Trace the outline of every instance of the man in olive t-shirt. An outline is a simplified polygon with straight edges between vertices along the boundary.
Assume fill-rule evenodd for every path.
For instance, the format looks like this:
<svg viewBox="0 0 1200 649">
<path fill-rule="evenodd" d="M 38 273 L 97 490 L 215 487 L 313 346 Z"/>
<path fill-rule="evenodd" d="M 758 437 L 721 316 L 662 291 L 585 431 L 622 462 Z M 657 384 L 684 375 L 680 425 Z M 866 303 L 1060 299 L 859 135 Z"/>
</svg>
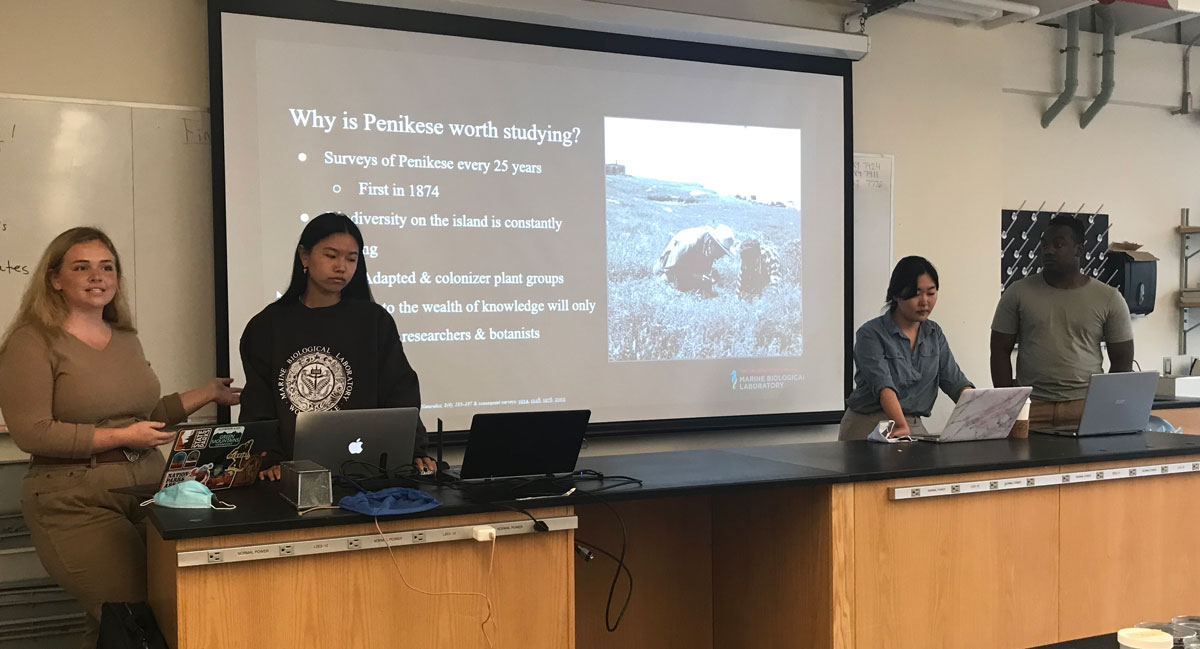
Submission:
<svg viewBox="0 0 1200 649">
<path fill-rule="evenodd" d="M 1060 215 L 1049 222 L 1042 239 L 1043 271 L 1014 283 L 1001 297 L 992 323 L 991 346 L 991 371 L 994 387 L 1032 386 L 1031 427 L 1077 425 L 1082 415 L 1082 407 L 1092 374 L 1102 373 L 1101 341 L 1107 344 L 1111 373 L 1132 371 L 1133 337 L 1128 306 L 1116 289 L 1081 272 L 1080 261 L 1083 251 L 1084 229 L 1073 216 Z M 1019 344 L 1015 382 L 1012 373 L 1011 354 L 1015 343 Z"/>
</svg>

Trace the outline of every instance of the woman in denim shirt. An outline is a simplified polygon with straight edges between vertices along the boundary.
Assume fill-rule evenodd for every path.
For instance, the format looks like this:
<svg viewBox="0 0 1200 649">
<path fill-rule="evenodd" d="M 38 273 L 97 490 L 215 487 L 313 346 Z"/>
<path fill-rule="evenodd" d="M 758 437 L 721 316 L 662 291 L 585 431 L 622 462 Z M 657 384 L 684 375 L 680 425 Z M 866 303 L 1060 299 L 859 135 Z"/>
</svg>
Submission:
<svg viewBox="0 0 1200 649">
<path fill-rule="evenodd" d="M 892 435 L 927 434 L 920 418 L 929 416 L 940 389 L 956 401 L 964 390 L 974 387 L 961 371 L 951 352 L 944 333 L 929 317 L 937 301 L 939 283 L 936 269 L 924 257 L 911 256 L 901 259 L 893 270 L 887 292 L 887 312 L 863 324 L 857 331 L 854 349 L 855 389 L 846 401 L 846 409 L 839 432 L 839 440 L 864 440 L 882 419 L 896 422 Z"/>
</svg>

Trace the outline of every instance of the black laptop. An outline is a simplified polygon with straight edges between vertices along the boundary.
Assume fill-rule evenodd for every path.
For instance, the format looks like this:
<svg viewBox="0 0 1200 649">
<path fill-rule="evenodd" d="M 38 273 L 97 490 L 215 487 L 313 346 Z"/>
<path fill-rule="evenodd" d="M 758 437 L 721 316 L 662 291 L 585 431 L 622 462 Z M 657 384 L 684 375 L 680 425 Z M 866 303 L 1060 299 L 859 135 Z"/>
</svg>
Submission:
<svg viewBox="0 0 1200 649">
<path fill-rule="evenodd" d="M 182 426 L 177 430 L 176 439 L 159 485 L 160 489 L 188 480 L 197 480 L 213 491 L 253 484 L 268 452 L 277 450 L 278 421 L 202 426 Z"/>
<path fill-rule="evenodd" d="M 566 474 L 574 471 L 590 416 L 590 409 L 477 414 L 473 417 L 459 477 L 464 480 Z"/>
<path fill-rule="evenodd" d="M 185 481 L 195 480 L 216 491 L 253 484 L 268 454 L 279 454 L 278 421 L 267 421 L 230 424 L 187 424 L 176 427 L 176 438 L 167 454 L 163 472 L 158 482 L 119 488 L 110 491 L 147 498 L 152 497 L 157 491 Z"/>
</svg>

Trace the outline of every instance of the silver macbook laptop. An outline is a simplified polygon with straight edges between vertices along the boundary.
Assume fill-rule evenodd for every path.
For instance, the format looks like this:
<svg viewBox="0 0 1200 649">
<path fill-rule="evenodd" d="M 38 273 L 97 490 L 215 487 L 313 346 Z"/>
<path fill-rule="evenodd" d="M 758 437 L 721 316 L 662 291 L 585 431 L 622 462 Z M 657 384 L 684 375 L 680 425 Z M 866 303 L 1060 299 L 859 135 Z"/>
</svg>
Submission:
<svg viewBox="0 0 1200 649">
<path fill-rule="evenodd" d="M 312 460 L 338 475 L 344 471 L 377 468 L 383 472 L 412 464 L 419 410 L 415 408 L 382 408 L 376 409 L 303 412 L 297 415 L 293 460 Z"/>
<path fill-rule="evenodd" d="M 1044 428 L 1031 428 L 1031 432 L 1078 437 L 1143 432 L 1147 427 L 1158 380 L 1158 373 L 1153 371 L 1098 374 L 1091 377 L 1081 420 L 1078 426 Z"/>
<path fill-rule="evenodd" d="M 1030 387 L 1013 387 L 1009 388 L 986 388 L 967 390 L 961 396 L 940 435 L 912 435 L 915 439 L 940 443 L 983 440 L 1004 438 L 1008 436 L 1031 392 Z"/>
</svg>

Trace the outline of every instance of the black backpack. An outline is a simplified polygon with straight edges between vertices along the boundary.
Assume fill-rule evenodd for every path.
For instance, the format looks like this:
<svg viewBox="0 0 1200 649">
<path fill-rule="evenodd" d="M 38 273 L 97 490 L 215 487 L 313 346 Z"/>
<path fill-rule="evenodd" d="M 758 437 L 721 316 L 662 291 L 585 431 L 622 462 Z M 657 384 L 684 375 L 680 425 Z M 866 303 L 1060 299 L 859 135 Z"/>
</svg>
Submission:
<svg viewBox="0 0 1200 649">
<path fill-rule="evenodd" d="M 144 603 L 106 603 L 102 605 L 99 637 L 97 649 L 168 649 L 167 643 L 157 624 L 150 608 Z"/>
</svg>

